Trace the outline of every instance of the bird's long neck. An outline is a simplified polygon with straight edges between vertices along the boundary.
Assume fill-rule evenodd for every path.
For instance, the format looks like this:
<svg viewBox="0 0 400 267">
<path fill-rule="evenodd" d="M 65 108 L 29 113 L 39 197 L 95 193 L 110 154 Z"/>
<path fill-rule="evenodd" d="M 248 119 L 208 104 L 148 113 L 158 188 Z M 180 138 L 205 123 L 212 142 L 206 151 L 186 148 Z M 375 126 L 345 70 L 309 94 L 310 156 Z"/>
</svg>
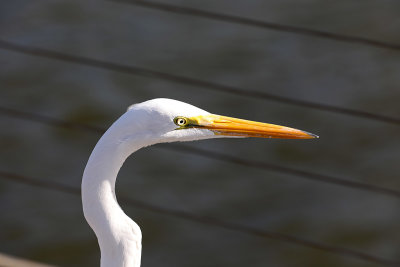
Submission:
<svg viewBox="0 0 400 267">
<path fill-rule="evenodd" d="M 123 163 L 128 156 L 141 147 L 135 147 L 135 144 L 127 146 L 121 142 L 120 137 L 113 132 L 113 126 L 102 136 L 92 153 L 85 169 L 82 182 L 82 198 L 84 215 L 89 224 L 94 231 L 97 237 L 101 252 L 101 266 L 106 267 L 113 266 L 136 267 L 140 267 L 141 249 L 141 232 L 139 226 L 130 219 L 123 211 L 120 207 L 116 199 L 115 192 L 115 183 L 117 175 Z"/>
</svg>

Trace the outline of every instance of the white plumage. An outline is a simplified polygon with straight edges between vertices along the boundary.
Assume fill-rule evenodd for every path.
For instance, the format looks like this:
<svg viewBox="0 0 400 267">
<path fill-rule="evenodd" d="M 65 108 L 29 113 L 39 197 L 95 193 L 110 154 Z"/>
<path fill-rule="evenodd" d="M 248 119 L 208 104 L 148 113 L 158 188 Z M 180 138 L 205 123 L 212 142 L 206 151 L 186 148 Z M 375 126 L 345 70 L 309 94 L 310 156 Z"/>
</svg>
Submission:
<svg viewBox="0 0 400 267">
<path fill-rule="evenodd" d="M 83 174 L 82 187 L 82 198 L 84 215 L 87 221 L 96 234 L 101 252 L 101 267 L 139 267 L 141 258 L 141 241 L 142 237 L 140 227 L 124 213 L 118 204 L 115 193 L 115 183 L 118 172 L 127 157 L 138 149 L 157 143 L 181 141 L 188 141 L 212 138 L 229 137 L 267 137 L 290 138 L 315 138 L 312 134 L 290 128 L 268 124 L 253 122 L 215 115 L 193 106 L 179 101 L 168 99 L 155 99 L 130 106 L 126 113 L 121 116 L 106 132 L 97 143 L 89 159 Z"/>
</svg>

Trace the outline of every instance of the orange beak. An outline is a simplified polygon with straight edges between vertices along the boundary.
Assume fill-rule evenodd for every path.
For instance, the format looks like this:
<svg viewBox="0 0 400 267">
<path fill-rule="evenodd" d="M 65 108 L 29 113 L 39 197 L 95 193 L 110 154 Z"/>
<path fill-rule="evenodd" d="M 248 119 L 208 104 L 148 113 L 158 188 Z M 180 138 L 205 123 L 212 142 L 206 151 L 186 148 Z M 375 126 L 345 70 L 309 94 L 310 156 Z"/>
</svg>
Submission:
<svg viewBox="0 0 400 267">
<path fill-rule="evenodd" d="M 318 138 L 317 135 L 300 130 L 283 126 L 240 119 L 217 115 L 211 114 L 208 115 L 204 115 L 188 118 L 188 127 L 203 128 L 213 131 L 217 135 L 244 137 L 273 138 L 296 139 L 307 139 Z"/>
</svg>

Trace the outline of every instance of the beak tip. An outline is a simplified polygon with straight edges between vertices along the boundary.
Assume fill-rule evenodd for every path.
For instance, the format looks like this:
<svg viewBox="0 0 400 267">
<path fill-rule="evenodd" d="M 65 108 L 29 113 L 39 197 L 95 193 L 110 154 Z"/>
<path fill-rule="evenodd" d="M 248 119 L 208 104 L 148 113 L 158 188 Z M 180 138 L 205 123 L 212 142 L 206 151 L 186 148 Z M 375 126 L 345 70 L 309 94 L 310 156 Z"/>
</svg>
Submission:
<svg viewBox="0 0 400 267">
<path fill-rule="evenodd" d="M 315 134 L 309 132 L 303 131 L 305 133 L 309 136 L 310 140 L 311 139 L 317 138 L 315 139 L 319 138 L 319 136 Z"/>
</svg>

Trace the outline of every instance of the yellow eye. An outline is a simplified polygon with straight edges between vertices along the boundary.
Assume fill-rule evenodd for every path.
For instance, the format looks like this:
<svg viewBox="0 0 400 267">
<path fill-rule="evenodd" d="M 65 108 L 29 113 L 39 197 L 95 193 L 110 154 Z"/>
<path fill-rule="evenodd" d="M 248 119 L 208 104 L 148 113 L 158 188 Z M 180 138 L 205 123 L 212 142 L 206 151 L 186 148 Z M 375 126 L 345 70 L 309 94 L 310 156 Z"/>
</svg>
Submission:
<svg viewBox="0 0 400 267">
<path fill-rule="evenodd" d="M 174 119 L 174 123 L 178 126 L 182 127 L 187 125 L 187 119 L 184 117 L 177 117 Z"/>
</svg>

